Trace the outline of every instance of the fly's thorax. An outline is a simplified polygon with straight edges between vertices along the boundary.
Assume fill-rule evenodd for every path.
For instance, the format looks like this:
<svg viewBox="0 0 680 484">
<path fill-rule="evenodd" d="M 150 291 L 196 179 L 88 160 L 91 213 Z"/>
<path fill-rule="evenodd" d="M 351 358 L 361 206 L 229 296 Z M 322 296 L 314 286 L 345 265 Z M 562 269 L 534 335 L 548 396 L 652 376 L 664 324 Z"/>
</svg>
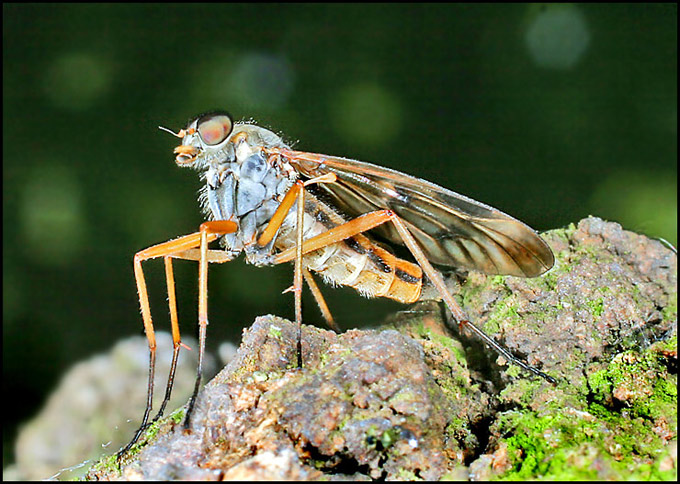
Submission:
<svg viewBox="0 0 680 484">
<path fill-rule="evenodd" d="M 282 143 L 275 134 L 253 125 L 237 125 L 229 143 L 210 153 L 203 153 L 203 159 L 209 161 L 203 177 L 206 184 L 201 193 L 200 198 L 207 217 L 214 220 L 232 220 L 239 224 L 239 231 L 224 236 L 223 243 L 226 250 L 235 256 L 242 251 L 251 247 L 248 253 L 261 253 L 261 248 L 255 247 L 257 238 L 262 232 L 297 177 L 297 173 L 286 163 L 279 161 L 271 163 L 261 148 L 270 146 L 265 143 Z"/>
</svg>

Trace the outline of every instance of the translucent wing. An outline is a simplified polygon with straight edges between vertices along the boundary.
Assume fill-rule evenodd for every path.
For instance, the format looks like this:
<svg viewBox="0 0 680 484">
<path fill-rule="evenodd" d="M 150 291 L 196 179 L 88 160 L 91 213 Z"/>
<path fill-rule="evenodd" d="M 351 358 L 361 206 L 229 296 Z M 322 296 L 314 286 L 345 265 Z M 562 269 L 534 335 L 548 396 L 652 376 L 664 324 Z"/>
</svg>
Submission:
<svg viewBox="0 0 680 484">
<path fill-rule="evenodd" d="M 554 256 L 547 244 L 527 225 L 496 209 L 424 180 L 387 168 L 355 160 L 277 148 L 272 148 L 269 153 L 282 155 L 305 177 L 315 177 L 331 172 L 337 176 L 337 183 L 324 183 L 318 185 L 338 208 L 350 215 L 358 215 L 380 209 L 391 209 L 403 219 L 431 262 L 445 266 L 460 267 L 492 274 L 536 277 L 553 267 Z M 375 230 L 392 242 L 403 245 L 401 238 L 391 224 L 384 224 Z"/>
</svg>

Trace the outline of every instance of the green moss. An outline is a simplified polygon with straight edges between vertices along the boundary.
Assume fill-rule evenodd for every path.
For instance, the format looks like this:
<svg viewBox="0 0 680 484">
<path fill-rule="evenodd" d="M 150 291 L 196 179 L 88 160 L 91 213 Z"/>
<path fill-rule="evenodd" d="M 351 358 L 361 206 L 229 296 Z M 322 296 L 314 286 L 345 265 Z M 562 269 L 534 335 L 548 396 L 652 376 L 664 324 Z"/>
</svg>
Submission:
<svg viewBox="0 0 680 484">
<path fill-rule="evenodd" d="M 424 329 L 427 333 L 427 338 L 437 343 L 451 351 L 454 356 L 459 364 L 465 367 L 467 366 L 467 362 L 466 357 L 464 353 L 457 344 L 455 340 L 446 336 L 440 334 L 434 333 L 428 329 Z"/>
<path fill-rule="evenodd" d="M 650 348 L 650 352 L 651 351 L 658 353 L 670 352 L 677 351 L 678 342 L 677 339 L 677 335 L 669 339 L 655 342 Z"/>
<path fill-rule="evenodd" d="M 318 369 L 320 370 L 324 368 L 330 359 L 328 353 L 324 352 L 319 355 L 319 362 L 317 366 Z"/>
<path fill-rule="evenodd" d="M 505 441 L 513 467 L 502 479 L 514 480 L 534 478 L 566 480 L 602 479 L 603 469 L 607 469 L 604 475 L 629 478 L 631 471 L 639 478 L 653 479 L 661 477 L 656 467 L 644 465 L 657 456 L 662 441 L 640 420 L 632 420 L 610 413 L 600 406 L 600 411 L 609 417 L 604 419 L 602 414 L 598 415 L 599 419 L 578 418 L 572 415 L 559 414 L 539 416 L 534 413 L 509 412 L 500 418 L 500 432 L 512 434 Z"/>
<path fill-rule="evenodd" d="M 272 324 L 272 325 L 269 326 L 269 336 L 275 339 L 279 339 L 283 336 L 282 335 L 281 329 L 277 327 Z"/>
<path fill-rule="evenodd" d="M 177 424 L 181 423 L 184 417 L 186 412 L 186 408 L 184 406 L 179 408 L 170 414 L 167 418 L 169 420 L 176 424 Z"/>
<path fill-rule="evenodd" d="M 144 435 L 142 435 L 137 443 L 135 443 L 128 452 L 130 455 L 134 455 L 156 438 L 161 430 L 165 427 L 164 431 L 167 431 L 167 423 L 177 424 L 181 423 L 185 415 L 186 409 L 181 407 L 174 411 L 169 415 L 151 423 L 147 429 Z"/>
<path fill-rule="evenodd" d="M 267 372 L 256 370 L 244 380 L 247 382 L 250 383 L 260 383 L 268 380 L 269 376 Z"/>
<path fill-rule="evenodd" d="M 88 472 L 89 474 L 93 474 L 110 475 L 120 474 L 120 463 L 117 457 L 117 453 L 109 456 L 101 458 L 98 462 L 94 463 L 90 468 Z"/>
<path fill-rule="evenodd" d="M 412 391 L 408 391 L 400 390 L 392 396 L 389 400 L 390 405 L 393 405 L 399 402 L 410 401 L 414 401 L 418 398 Z"/>
<path fill-rule="evenodd" d="M 397 475 L 397 479 L 399 480 L 406 481 L 412 481 L 423 480 L 420 478 L 412 471 L 404 469 L 400 469 Z"/>
<path fill-rule="evenodd" d="M 670 409 L 676 405 L 677 399 L 677 388 L 675 380 L 670 378 L 660 360 L 660 355 L 652 348 L 642 353 L 630 350 L 617 355 L 605 368 L 588 376 L 588 382 L 595 401 L 604 404 L 609 404 L 613 394 L 617 389 L 626 396 L 625 404 L 634 417 L 657 418 L 663 415 L 668 415 Z"/>
<path fill-rule="evenodd" d="M 587 382 L 591 392 L 598 401 L 605 401 L 611 393 L 612 389 L 612 384 L 611 377 L 607 369 L 606 369 L 595 372 L 587 377 Z"/>
<path fill-rule="evenodd" d="M 180 407 L 167 416 L 156 421 L 150 424 L 146 431 L 134 445 L 122 457 L 119 461 L 117 454 L 102 458 L 90 467 L 89 473 L 109 474 L 113 472 L 120 473 L 120 463 L 125 461 L 138 453 L 151 441 L 157 437 L 160 431 L 170 423 L 175 425 L 181 423 L 185 415 L 186 411 L 186 407 Z"/>
<path fill-rule="evenodd" d="M 511 295 L 500 301 L 495 305 L 494 310 L 488 319 L 484 324 L 484 330 L 487 334 L 492 335 L 499 333 L 500 329 L 503 325 L 514 325 L 522 323 L 522 319 L 517 310 L 515 298 Z"/>
<path fill-rule="evenodd" d="M 454 415 L 450 415 L 448 423 L 445 430 L 445 434 L 450 438 L 457 440 L 460 438 L 461 434 L 464 434 L 468 432 L 468 423 L 467 419 L 459 416 Z"/>
<path fill-rule="evenodd" d="M 510 435 L 504 440 L 513 468 L 501 478 L 511 480 L 534 478 L 567 480 L 604 479 L 663 479 L 674 478 L 676 469 L 662 472 L 659 467 L 659 456 L 668 451 L 664 441 L 653 429 L 661 422 L 666 422 L 670 429 L 677 427 L 677 376 L 668 374 L 663 362 L 660 348 L 665 342 L 643 352 L 627 351 L 618 355 L 606 366 L 589 374 L 580 398 L 584 410 L 576 410 L 571 406 L 554 404 L 543 406 L 541 414 L 530 410 L 509 412 L 502 415 L 496 424 L 500 435 Z M 534 399 L 533 388 L 526 387 L 521 402 L 527 409 Z M 517 382 L 526 386 L 530 382 Z"/>
<path fill-rule="evenodd" d="M 663 309 L 661 313 L 664 321 L 673 321 L 677 319 L 677 292 L 673 292 L 675 293 L 669 294 L 669 298 L 667 303 Z"/>
<path fill-rule="evenodd" d="M 462 285 L 460 293 L 459 293 L 462 297 L 460 301 L 457 298 L 456 302 L 459 302 L 462 308 L 473 306 L 477 303 L 480 294 L 487 290 L 489 285 L 494 284 L 505 286 L 505 276 L 496 276 L 489 278 L 481 274 L 475 273 L 471 273 Z"/>
<path fill-rule="evenodd" d="M 434 393 L 440 390 L 446 395 L 459 397 L 467 395 L 470 383 L 467 377 L 467 373 L 460 370 L 467 368 L 467 360 L 464 352 L 457 341 L 444 335 L 432 331 L 421 322 L 419 322 L 411 327 L 416 336 L 424 340 L 430 341 L 444 348 L 444 351 L 448 351 L 455 357 L 452 359 L 447 357 L 440 358 L 435 355 L 443 350 L 432 349 L 433 356 L 429 364 L 437 368 L 435 379 L 438 386 L 429 388 L 431 397 L 436 400 Z"/>
<path fill-rule="evenodd" d="M 147 429 L 144 435 L 132 446 L 128 452 L 131 455 L 135 455 L 151 441 L 157 436 L 160 426 L 165 420 L 160 418 L 158 421 L 152 423 Z"/>
<path fill-rule="evenodd" d="M 558 269 L 554 269 L 545 274 L 539 278 L 534 279 L 538 285 L 542 284 L 548 292 L 554 291 L 557 287 L 557 283 L 558 277 L 561 273 L 565 272 L 563 268 L 571 267 L 567 264 L 562 264 Z"/>
<path fill-rule="evenodd" d="M 554 462 L 554 457 L 546 460 L 546 451 L 548 451 L 545 440 L 541 437 L 547 429 L 555 424 L 553 416 L 538 417 L 531 413 L 523 414 L 511 412 L 502 416 L 500 420 L 500 429 L 501 433 L 511 432 L 512 436 L 505 440 L 509 456 L 525 456 L 520 462 L 514 462 L 515 466 L 511 472 L 507 473 L 504 477 L 511 479 L 523 479 L 547 473 Z"/>
<path fill-rule="evenodd" d="M 600 296 L 600 298 L 586 302 L 587 306 L 590 310 L 595 319 L 599 319 L 604 311 L 604 300 Z"/>
<path fill-rule="evenodd" d="M 517 379 L 521 378 L 524 374 L 520 367 L 516 365 L 513 364 L 509 364 L 505 370 L 506 375 L 511 378 L 516 379 Z"/>
<path fill-rule="evenodd" d="M 608 263 L 614 261 L 615 258 L 613 254 L 598 246 L 585 243 L 582 243 L 575 246 L 571 258 L 570 264 L 575 265 L 579 264 L 581 261 L 586 259 L 596 261 L 599 263 Z"/>
<path fill-rule="evenodd" d="M 525 408 L 529 408 L 536 398 L 536 394 L 543 391 L 543 381 L 539 378 L 522 378 L 525 372 L 515 365 L 511 365 L 508 369 L 508 373 L 516 373 L 520 376 L 512 384 L 501 391 L 501 396 L 505 395 L 509 393 L 513 395 L 512 399 L 519 399 L 519 403 Z"/>
<path fill-rule="evenodd" d="M 571 223 L 563 228 L 549 231 L 549 234 L 562 240 L 567 245 L 577 231 L 577 227 L 575 223 Z"/>
<path fill-rule="evenodd" d="M 384 432 L 380 437 L 381 443 L 384 449 L 389 449 L 396 441 L 400 440 L 401 429 L 393 427 Z"/>
<path fill-rule="evenodd" d="M 500 275 L 496 275 L 491 277 L 491 282 L 496 285 L 505 285 L 506 276 Z"/>
</svg>

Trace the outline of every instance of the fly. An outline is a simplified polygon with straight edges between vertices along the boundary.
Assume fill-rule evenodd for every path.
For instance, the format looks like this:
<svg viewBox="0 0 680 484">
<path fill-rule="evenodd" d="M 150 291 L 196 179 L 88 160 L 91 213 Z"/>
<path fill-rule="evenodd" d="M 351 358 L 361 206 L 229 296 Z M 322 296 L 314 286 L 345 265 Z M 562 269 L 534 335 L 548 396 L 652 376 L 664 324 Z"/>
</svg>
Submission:
<svg viewBox="0 0 680 484">
<path fill-rule="evenodd" d="M 555 384 L 555 379 L 517 358 L 470 322 L 448 291 L 441 275 L 432 265 L 456 267 L 488 273 L 536 278 L 554 265 L 553 251 L 530 227 L 500 211 L 432 183 L 391 169 L 350 159 L 293 150 L 275 133 L 251 123 L 235 123 L 227 113 L 219 110 L 196 117 L 178 133 L 162 128 L 183 140 L 174 150 L 176 165 L 196 169 L 205 183 L 199 199 L 207 219 L 197 232 L 139 251 L 134 258 L 134 269 L 145 331 L 149 342 L 150 356 L 147 404 L 141 426 L 130 443 L 119 454 L 127 452 L 148 425 L 152 403 L 156 345 L 142 261 L 164 257 L 174 349 L 165 397 L 155 420 L 161 416 L 170 397 L 181 341 L 178 325 L 172 258 L 199 261 L 199 348 L 196 384 L 186 414 L 184 427 L 188 427 L 200 385 L 207 324 L 207 263 L 225 263 L 244 253 L 247 262 L 261 267 L 294 261 L 295 316 L 298 327 L 298 367 L 301 363 L 301 290 L 305 279 L 328 324 L 338 330 L 312 274 L 317 273 L 328 283 L 353 287 L 366 297 L 387 297 L 407 304 L 420 300 L 424 284 L 432 284 L 459 324 L 466 327 L 511 362 Z M 407 246 L 414 261 L 398 258 L 374 242 L 375 234 L 392 244 Z M 219 238 L 221 249 L 208 249 L 208 245 Z"/>
</svg>

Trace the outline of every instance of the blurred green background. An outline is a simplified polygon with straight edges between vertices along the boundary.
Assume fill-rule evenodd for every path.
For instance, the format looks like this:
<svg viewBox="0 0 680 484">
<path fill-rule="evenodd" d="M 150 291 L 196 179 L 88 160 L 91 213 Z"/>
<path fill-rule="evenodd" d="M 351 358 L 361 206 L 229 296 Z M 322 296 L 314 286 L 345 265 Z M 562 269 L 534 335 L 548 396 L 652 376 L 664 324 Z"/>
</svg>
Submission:
<svg viewBox="0 0 680 484">
<path fill-rule="evenodd" d="M 196 173 L 175 167 L 172 151 L 178 140 L 156 129 L 159 124 L 178 131 L 192 115 L 222 107 L 239 119 L 252 119 L 296 142 L 296 148 L 369 161 L 417 175 L 506 211 L 540 231 L 563 226 L 591 214 L 621 223 L 626 228 L 677 242 L 677 8 L 676 4 L 602 5 L 179 5 L 57 5 L 3 4 L 3 400 L 10 410 L 4 414 L 3 442 L 12 442 L 19 423 L 35 414 L 61 375 L 74 362 L 111 347 L 120 337 L 143 333 L 132 269 L 132 254 L 143 248 L 196 230 L 202 220 L 195 195 L 200 186 Z M 266 312 L 293 318 L 292 296 L 279 294 L 292 282 L 291 266 L 257 270 L 239 260 L 211 271 L 209 347 L 225 340 L 239 341 L 241 329 Z M 375 323 L 399 304 L 362 299 L 351 289 L 324 289 L 339 324 L 352 328 L 357 309 Z M 177 274 L 181 324 L 185 334 L 196 334 L 196 264 L 177 262 Z M 162 262 L 146 263 L 156 328 L 169 329 Z M 307 322 L 322 321 L 310 296 L 305 299 Z M 11 445 L 4 445 L 4 459 L 11 459 Z"/>
</svg>

